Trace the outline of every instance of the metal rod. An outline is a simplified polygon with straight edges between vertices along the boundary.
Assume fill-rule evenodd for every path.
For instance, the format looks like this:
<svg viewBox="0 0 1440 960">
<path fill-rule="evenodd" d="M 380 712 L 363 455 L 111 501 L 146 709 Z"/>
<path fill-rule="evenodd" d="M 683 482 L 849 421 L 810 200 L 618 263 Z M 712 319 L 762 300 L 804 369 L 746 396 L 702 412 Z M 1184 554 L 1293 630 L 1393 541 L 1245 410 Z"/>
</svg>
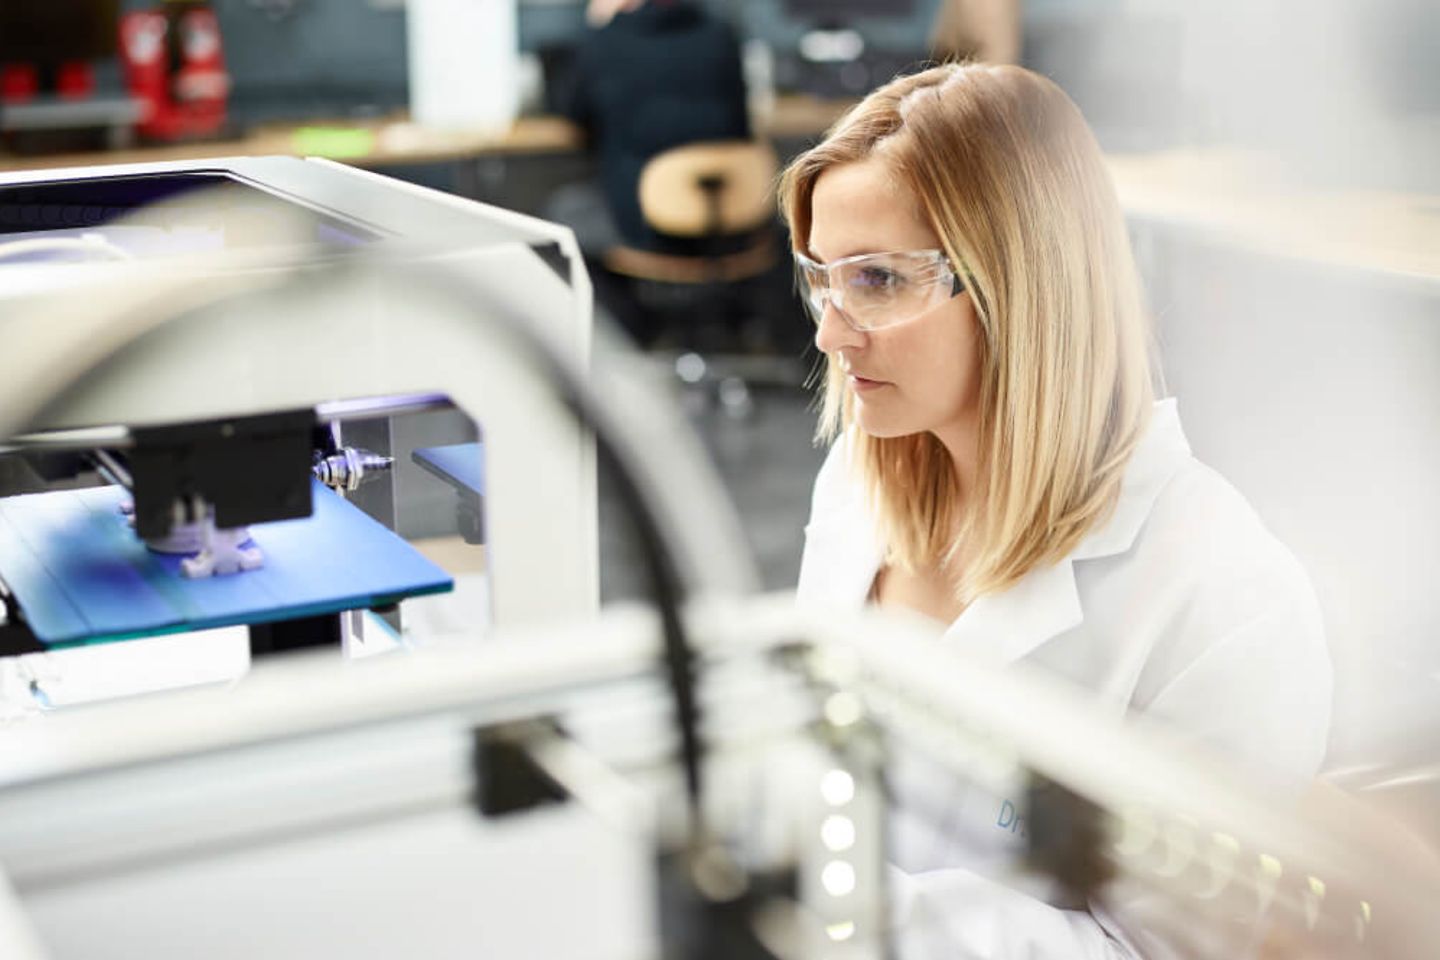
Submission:
<svg viewBox="0 0 1440 960">
<path fill-rule="evenodd" d="M 123 487 L 128 490 L 134 490 L 134 480 L 130 472 L 107 449 L 95 449 L 92 454 L 96 462 L 97 468 L 101 475 L 112 483 Z"/>
<path fill-rule="evenodd" d="M 453 404 L 449 397 L 442 393 L 429 393 L 335 401 L 318 404 L 315 409 L 317 416 L 321 422 L 330 423 L 372 418 L 378 416 L 393 416 L 453 408 Z"/>
<path fill-rule="evenodd" d="M 0 454 L 19 452 L 27 450 L 80 450 L 100 448 L 125 449 L 133 447 L 134 439 L 127 427 L 116 425 L 55 430 L 16 435 L 4 444 L 0 444 Z"/>
</svg>

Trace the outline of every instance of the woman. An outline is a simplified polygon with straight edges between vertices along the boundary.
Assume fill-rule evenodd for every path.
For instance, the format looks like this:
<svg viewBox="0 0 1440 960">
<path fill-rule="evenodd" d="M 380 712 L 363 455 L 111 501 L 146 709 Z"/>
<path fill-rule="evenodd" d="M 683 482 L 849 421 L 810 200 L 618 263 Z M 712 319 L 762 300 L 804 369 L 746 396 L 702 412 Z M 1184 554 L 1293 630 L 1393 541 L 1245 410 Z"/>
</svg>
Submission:
<svg viewBox="0 0 1440 960">
<path fill-rule="evenodd" d="M 801 599 L 834 609 L 871 603 L 915 611 L 947 625 L 943 644 L 1051 671 L 1085 687 L 1112 710 L 1144 713 L 1252 768 L 1308 780 L 1323 758 L 1333 679 L 1315 598 L 1305 574 L 1232 487 L 1190 455 L 1173 400 L 1154 402 L 1150 334 L 1123 220 L 1097 145 L 1074 104 L 1052 82 L 1015 66 L 947 65 L 899 79 L 872 93 L 787 170 L 780 187 L 802 286 L 827 362 L 819 436 L 836 441 L 816 483 L 799 584 Z M 931 921 L 947 928 L 960 955 L 1105 956 L 1152 951 L 1144 935 L 1090 915 L 996 892 L 979 916 L 972 869 L 1018 842 L 1014 798 L 964 799 L 961 826 L 941 834 L 912 819 L 898 823 L 893 852 L 922 908 L 927 895 L 946 889 L 956 898 L 930 904 Z"/>
</svg>

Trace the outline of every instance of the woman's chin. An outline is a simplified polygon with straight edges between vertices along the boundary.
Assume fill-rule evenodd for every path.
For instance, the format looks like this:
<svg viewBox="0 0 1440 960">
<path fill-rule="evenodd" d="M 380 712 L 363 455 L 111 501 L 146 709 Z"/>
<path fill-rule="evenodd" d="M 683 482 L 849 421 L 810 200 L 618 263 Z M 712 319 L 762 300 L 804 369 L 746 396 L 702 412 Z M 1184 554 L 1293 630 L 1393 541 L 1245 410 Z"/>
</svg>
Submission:
<svg viewBox="0 0 1440 960">
<path fill-rule="evenodd" d="M 856 418 L 856 422 L 862 432 L 876 439 L 888 439 L 907 436 L 920 431 L 912 425 L 898 422 L 893 417 L 867 416 L 862 409 Z"/>
</svg>

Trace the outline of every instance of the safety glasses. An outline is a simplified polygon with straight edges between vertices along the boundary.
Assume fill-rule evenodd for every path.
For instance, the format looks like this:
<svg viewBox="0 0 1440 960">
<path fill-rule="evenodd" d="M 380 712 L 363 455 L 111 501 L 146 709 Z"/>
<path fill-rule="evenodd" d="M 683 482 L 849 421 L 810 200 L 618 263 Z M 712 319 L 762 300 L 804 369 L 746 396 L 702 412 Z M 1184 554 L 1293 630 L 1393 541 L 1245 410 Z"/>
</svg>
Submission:
<svg viewBox="0 0 1440 960">
<path fill-rule="evenodd" d="M 825 264 L 817 263 L 797 251 L 794 256 L 800 290 L 814 322 L 819 325 L 828 302 L 855 331 L 869 331 L 907 322 L 966 289 L 942 250 L 919 251 L 871 253 L 848 257 Z"/>
</svg>

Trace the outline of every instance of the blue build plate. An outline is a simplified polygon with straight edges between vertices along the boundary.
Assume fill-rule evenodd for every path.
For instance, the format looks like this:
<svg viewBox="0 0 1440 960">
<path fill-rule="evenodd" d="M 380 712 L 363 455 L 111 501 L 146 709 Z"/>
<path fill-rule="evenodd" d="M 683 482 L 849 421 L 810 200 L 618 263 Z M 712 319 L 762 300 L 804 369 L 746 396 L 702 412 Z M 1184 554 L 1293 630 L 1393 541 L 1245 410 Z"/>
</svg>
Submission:
<svg viewBox="0 0 1440 960">
<path fill-rule="evenodd" d="M 270 622 L 388 604 L 407 597 L 450 591 L 454 581 L 396 534 L 317 482 L 314 491 L 314 513 L 308 518 L 252 526 L 252 538 L 265 555 L 262 569 L 206 579 L 187 579 L 179 573 L 180 557 L 155 554 L 139 541 L 118 508 L 128 493 L 116 486 L 0 498 L 0 577 L 14 595 L 32 632 L 48 646 L 66 646 L 233 625 Z"/>
</svg>

